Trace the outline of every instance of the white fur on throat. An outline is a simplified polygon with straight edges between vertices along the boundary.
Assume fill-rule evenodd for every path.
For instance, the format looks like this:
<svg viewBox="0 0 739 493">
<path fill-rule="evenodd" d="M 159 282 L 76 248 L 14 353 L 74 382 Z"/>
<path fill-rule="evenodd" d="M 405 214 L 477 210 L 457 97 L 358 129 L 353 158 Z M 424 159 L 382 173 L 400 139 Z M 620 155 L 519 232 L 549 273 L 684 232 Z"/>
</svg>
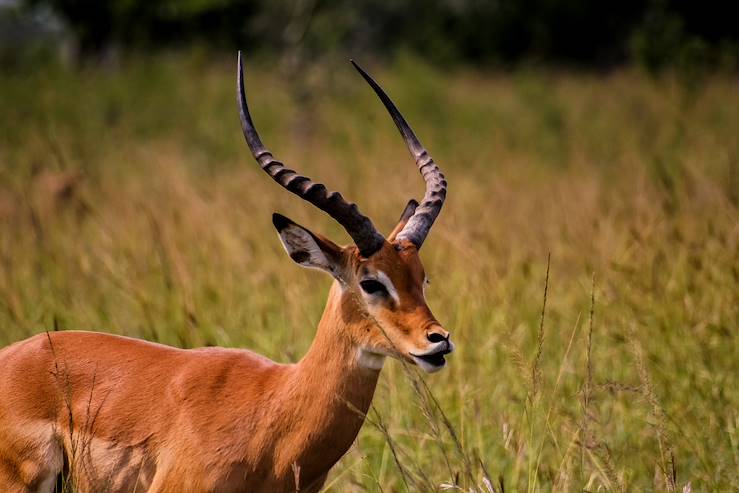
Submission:
<svg viewBox="0 0 739 493">
<path fill-rule="evenodd" d="M 378 353 L 372 352 L 362 348 L 358 348 L 357 353 L 357 362 L 360 367 L 367 369 L 376 370 L 380 370 L 383 368 L 386 356 Z"/>
</svg>

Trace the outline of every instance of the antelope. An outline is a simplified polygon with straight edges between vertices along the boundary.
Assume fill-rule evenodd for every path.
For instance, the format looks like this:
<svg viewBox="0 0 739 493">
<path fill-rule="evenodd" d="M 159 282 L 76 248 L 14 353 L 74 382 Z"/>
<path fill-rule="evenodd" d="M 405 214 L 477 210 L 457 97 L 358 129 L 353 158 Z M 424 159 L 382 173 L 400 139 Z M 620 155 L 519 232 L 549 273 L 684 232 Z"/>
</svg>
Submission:
<svg viewBox="0 0 739 493">
<path fill-rule="evenodd" d="M 355 244 L 343 247 L 275 212 L 272 219 L 282 244 L 292 260 L 303 267 L 324 271 L 334 278 L 313 343 L 298 364 L 280 364 L 247 350 L 211 347 L 186 350 L 126 337 L 86 331 L 64 331 L 39 334 L 0 350 L 0 492 L 52 492 L 63 474 L 79 492 L 316 492 L 322 487 L 330 469 L 351 446 L 364 422 L 386 356 L 434 373 L 446 366 L 445 356 L 454 349 L 450 336 L 430 311 L 424 296 L 427 279 L 418 253 L 443 205 L 447 186 L 444 176 L 386 93 L 358 64 L 352 63 L 383 103 L 398 128 L 426 183 L 423 201 L 410 200 L 393 231 L 385 238 L 354 203 L 280 163 L 262 144 L 247 107 L 241 52 L 237 55 L 237 100 L 245 143 L 262 169 L 283 187 L 327 213 L 345 229 Z"/>
</svg>

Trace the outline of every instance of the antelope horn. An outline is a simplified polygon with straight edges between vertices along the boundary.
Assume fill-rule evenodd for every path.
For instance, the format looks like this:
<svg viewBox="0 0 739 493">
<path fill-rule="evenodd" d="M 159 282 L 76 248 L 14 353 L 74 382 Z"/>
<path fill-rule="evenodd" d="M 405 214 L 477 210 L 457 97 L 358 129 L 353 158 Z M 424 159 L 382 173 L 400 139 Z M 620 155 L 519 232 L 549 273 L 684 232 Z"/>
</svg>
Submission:
<svg viewBox="0 0 739 493">
<path fill-rule="evenodd" d="M 443 174 L 416 136 L 413 131 L 395 105 L 375 80 L 364 71 L 355 61 L 351 60 L 352 64 L 373 89 L 384 105 L 398 128 L 426 183 L 426 191 L 423 199 L 403 229 L 397 236 L 398 240 L 405 239 L 410 240 L 419 250 L 443 205 L 446 197 L 447 183 Z"/>
<path fill-rule="evenodd" d="M 323 184 L 314 182 L 309 178 L 299 174 L 293 170 L 285 167 L 280 161 L 275 160 L 271 152 L 264 147 L 254 126 L 248 109 L 244 87 L 244 81 L 241 50 L 238 54 L 237 95 L 239 107 L 239 112 L 243 133 L 248 147 L 261 168 L 283 187 L 324 211 L 341 224 L 354 241 L 362 256 L 369 257 L 380 249 L 385 241 L 384 237 L 377 231 L 369 218 L 361 214 L 356 204 L 346 201 L 339 192 L 327 190 Z"/>
</svg>

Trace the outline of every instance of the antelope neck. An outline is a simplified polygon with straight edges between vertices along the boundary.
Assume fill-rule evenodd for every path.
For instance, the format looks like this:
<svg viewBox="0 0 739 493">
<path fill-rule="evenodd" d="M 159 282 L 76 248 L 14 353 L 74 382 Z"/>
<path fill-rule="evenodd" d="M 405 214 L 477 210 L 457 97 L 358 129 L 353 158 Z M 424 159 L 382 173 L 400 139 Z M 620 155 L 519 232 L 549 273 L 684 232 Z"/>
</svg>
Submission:
<svg viewBox="0 0 739 493">
<path fill-rule="evenodd" d="M 305 424 L 310 423 L 313 431 L 306 450 L 301 454 L 305 462 L 298 461 L 304 469 L 320 470 L 325 466 L 329 467 L 342 456 L 354 441 L 364 421 L 364 417 L 371 403 L 380 371 L 361 367 L 357 357 L 358 346 L 352 339 L 350 331 L 353 325 L 364 323 L 355 308 L 342 303 L 342 291 L 338 283 L 333 283 L 325 309 L 312 345 L 301 361 L 293 367 L 291 395 L 300 403 L 295 407 L 301 415 L 300 420 Z"/>
<path fill-rule="evenodd" d="M 320 394 L 331 392 L 346 399 L 363 412 L 369 407 L 379 374 L 379 370 L 363 367 L 358 359 L 360 348 L 352 337 L 352 332 L 359 330 L 357 326 L 362 327 L 368 323 L 360 314 L 360 307 L 352 306 L 356 301 L 351 300 L 343 304 L 343 292 L 338 282 L 334 282 L 330 291 L 326 307 L 319 323 L 315 339 L 306 354 L 296 366 L 296 373 L 306 376 L 303 381 L 315 382 L 321 389 Z"/>
</svg>

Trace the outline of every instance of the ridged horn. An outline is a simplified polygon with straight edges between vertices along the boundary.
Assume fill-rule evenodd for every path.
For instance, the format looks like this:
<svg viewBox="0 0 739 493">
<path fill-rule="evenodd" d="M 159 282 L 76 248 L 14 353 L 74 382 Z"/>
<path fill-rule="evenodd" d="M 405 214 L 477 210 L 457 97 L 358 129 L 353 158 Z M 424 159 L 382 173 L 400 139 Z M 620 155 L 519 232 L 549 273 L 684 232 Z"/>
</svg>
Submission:
<svg viewBox="0 0 739 493">
<path fill-rule="evenodd" d="M 426 184 L 426 191 L 423 199 L 403 229 L 397 236 L 398 240 L 405 239 L 410 240 L 419 250 L 446 200 L 447 182 L 442 172 L 422 145 L 411 128 L 395 105 L 376 81 L 359 66 L 355 61 L 351 60 L 352 64 L 372 88 L 384 105 L 395 123 L 418 167 Z"/>
<path fill-rule="evenodd" d="M 276 160 L 271 153 L 262 143 L 252 121 L 247 104 L 244 86 L 244 81 L 241 50 L 238 54 L 237 85 L 237 95 L 241 125 L 246 142 L 252 154 L 262 169 L 278 183 L 289 191 L 314 205 L 328 214 L 344 227 L 359 249 L 362 256 L 369 257 L 380 249 L 385 241 L 384 237 L 378 232 L 368 217 L 361 214 L 356 204 L 346 201 L 339 192 L 329 191 L 323 184 L 314 182 L 309 178 L 299 174 L 295 171 L 284 166 L 281 162 Z"/>
</svg>

